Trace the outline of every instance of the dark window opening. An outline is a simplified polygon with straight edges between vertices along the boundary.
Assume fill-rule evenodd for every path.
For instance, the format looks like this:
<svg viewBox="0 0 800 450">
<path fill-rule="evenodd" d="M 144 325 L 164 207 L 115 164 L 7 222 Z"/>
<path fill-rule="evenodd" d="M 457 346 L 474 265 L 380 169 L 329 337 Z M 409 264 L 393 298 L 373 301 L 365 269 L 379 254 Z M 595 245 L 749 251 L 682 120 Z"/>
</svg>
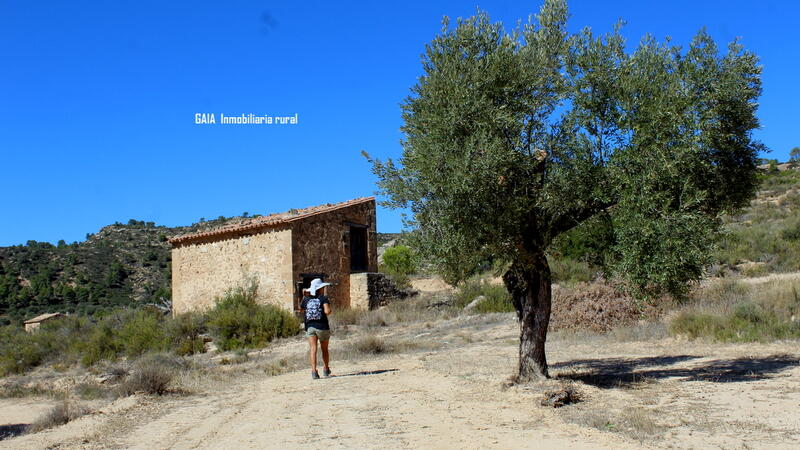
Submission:
<svg viewBox="0 0 800 450">
<path fill-rule="evenodd" d="M 316 278 L 320 278 L 324 282 L 327 274 L 321 273 L 300 273 L 300 280 L 296 281 L 296 294 L 294 302 L 294 308 L 296 312 L 300 309 L 299 307 L 303 297 L 303 290 L 309 287 L 312 280 Z"/>
<path fill-rule="evenodd" d="M 358 226 L 350 226 L 349 232 L 350 238 L 350 265 L 351 272 L 362 272 L 367 271 L 368 267 L 367 246 L 367 228 Z"/>
</svg>

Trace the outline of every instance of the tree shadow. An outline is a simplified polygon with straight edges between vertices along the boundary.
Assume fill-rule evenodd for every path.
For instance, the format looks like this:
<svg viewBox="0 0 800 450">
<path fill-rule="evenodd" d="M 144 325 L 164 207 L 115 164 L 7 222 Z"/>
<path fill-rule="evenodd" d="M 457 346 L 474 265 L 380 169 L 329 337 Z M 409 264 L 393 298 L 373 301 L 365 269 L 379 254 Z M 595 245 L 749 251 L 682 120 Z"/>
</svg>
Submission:
<svg viewBox="0 0 800 450">
<path fill-rule="evenodd" d="M 349 373 L 336 375 L 332 375 L 331 378 L 341 377 L 356 376 L 360 376 L 375 375 L 385 373 L 398 371 L 400 369 L 380 369 L 382 370 L 366 371 L 355 372 Z"/>
<path fill-rule="evenodd" d="M 5 425 L 0 425 L 0 441 L 5 439 L 12 438 L 19 435 L 24 434 L 30 424 L 7 424 Z"/>
<path fill-rule="evenodd" d="M 746 357 L 711 361 L 690 367 L 666 368 L 658 366 L 667 366 L 701 357 L 697 356 L 682 355 L 678 356 L 632 358 L 588 359 L 568 361 L 555 364 L 550 367 L 573 371 L 558 374 L 555 378 L 579 381 L 601 388 L 631 388 L 648 381 L 669 378 L 681 378 L 685 381 L 702 381 L 722 383 L 750 381 L 766 379 L 783 370 L 800 365 L 800 359 L 787 355 L 778 355 L 756 358 Z"/>
</svg>

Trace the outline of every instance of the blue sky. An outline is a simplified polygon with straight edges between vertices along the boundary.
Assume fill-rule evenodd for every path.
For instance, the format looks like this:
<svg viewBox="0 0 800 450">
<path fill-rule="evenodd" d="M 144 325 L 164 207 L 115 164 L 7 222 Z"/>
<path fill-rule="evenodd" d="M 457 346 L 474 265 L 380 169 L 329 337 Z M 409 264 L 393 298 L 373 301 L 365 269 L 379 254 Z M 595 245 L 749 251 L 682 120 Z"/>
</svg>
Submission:
<svg viewBox="0 0 800 450">
<path fill-rule="evenodd" d="M 373 194 L 375 180 L 360 150 L 382 158 L 400 155 L 400 104 L 421 72 L 420 53 L 439 30 L 442 16 L 467 17 L 479 7 L 508 25 L 537 11 L 542 1 L 304 2 L 232 1 L 42 2 L 0 0 L 0 191 L 4 202 L 0 211 L 0 245 L 16 245 L 28 240 L 77 242 L 104 225 L 133 218 L 171 226 L 190 224 L 200 218 L 274 212 Z M 785 160 L 791 148 L 800 144 L 796 130 L 800 49 L 796 26 L 800 5 L 791 1 L 570 1 L 572 31 L 587 26 L 604 33 L 621 17 L 628 22 L 623 31 L 633 45 L 647 32 L 683 45 L 704 25 L 721 46 L 737 36 L 762 58 L 764 90 L 759 113 L 763 128 L 756 134 L 773 152 L 764 156 Z M 195 113 L 284 115 L 298 114 L 298 125 L 195 125 Z M 401 229 L 399 212 L 380 209 L 378 231 L 393 232 Z"/>
</svg>

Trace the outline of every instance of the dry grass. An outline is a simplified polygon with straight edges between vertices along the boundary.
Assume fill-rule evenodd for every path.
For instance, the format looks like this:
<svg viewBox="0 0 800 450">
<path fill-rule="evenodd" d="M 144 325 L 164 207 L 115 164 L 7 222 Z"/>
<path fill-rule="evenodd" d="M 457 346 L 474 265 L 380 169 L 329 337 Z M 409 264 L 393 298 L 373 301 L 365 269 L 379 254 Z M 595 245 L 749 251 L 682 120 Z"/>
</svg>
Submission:
<svg viewBox="0 0 800 450">
<path fill-rule="evenodd" d="M 163 355 L 153 355 L 148 357 L 143 358 L 137 362 L 136 367 L 132 374 L 119 386 L 119 392 L 123 395 L 131 395 L 135 393 L 143 393 L 157 395 L 162 395 L 168 392 L 171 383 L 175 377 L 178 370 L 178 361 Z"/>
<path fill-rule="evenodd" d="M 369 334 L 352 339 L 341 348 L 336 351 L 337 359 L 356 360 L 366 357 L 387 354 L 393 354 L 404 353 L 424 349 L 429 349 L 433 347 L 418 340 L 410 339 L 385 339 L 377 335 Z"/>
<path fill-rule="evenodd" d="M 62 425 L 74 420 L 88 413 L 88 409 L 65 398 L 64 400 L 55 406 L 46 414 L 33 423 L 27 428 L 26 432 L 33 433 L 41 431 L 50 428 Z"/>
<path fill-rule="evenodd" d="M 668 428 L 659 424 L 655 419 L 656 413 L 648 409 L 640 407 L 626 407 L 620 411 L 616 411 L 590 406 L 581 410 L 563 409 L 561 416 L 564 421 L 587 427 L 598 429 L 604 431 L 618 433 L 641 442 L 650 441 L 661 438 Z"/>
<path fill-rule="evenodd" d="M 670 322 L 671 334 L 687 336 L 691 338 L 708 338 L 720 341 L 747 342 L 800 338 L 800 279 L 777 279 L 761 283 L 748 283 L 740 280 L 723 278 L 712 280 L 692 293 L 692 300 L 680 308 Z"/>
<path fill-rule="evenodd" d="M 569 287 L 560 287 L 553 290 L 552 313 L 550 325 L 550 330 L 577 329 L 603 333 L 621 327 L 634 325 L 644 319 L 651 319 L 658 316 L 659 312 L 656 308 L 646 305 L 639 306 L 635 300 L 606 282 L 596 281 L 589 283 L 579 283 Z M 659 300 L 658 304 L 671 303 L 670 299 L 664 298 Z"/>
<path fill-rule="evenodd" d="M 567 382 L 561 384 L 558 388 L 545 391 L 540 405 L 556 408 L 580 402 L 583 400 L 584 396 L 575 383 Z"/>
<path fill-rule="evenodd" d="M 417 297 L 396 301 L 379 309 L 371 310 L 363 310 L 346 308 L 334 311 L 330 318 L 332 328 L 338 333 L 351 332 L 351 327 L 362 328 L 377 328 L 403 324 L 437 321 L 455 317 L 460 313 L 460 309 L 448 305 L 453 302 L 449 296 L 444 294 L 440 295 L 424 294 Z"/>
</svg>

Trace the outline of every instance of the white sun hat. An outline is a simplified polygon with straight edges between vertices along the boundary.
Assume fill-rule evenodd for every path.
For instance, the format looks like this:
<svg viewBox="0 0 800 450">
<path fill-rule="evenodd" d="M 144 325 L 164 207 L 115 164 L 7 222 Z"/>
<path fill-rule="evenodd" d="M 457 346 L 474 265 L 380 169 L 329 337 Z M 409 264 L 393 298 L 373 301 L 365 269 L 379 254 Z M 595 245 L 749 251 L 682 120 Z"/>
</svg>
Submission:
<svg viewBox="0 0 800 450">
<path fill-rule="evenodd" d="M 312 280 L 308 289 L 311 295 L 316 295 L 316 291 L 326 286 L 330 286 L 330 283 L 323 282 L 320 278 L 316 278 Z"/>
</svg>

